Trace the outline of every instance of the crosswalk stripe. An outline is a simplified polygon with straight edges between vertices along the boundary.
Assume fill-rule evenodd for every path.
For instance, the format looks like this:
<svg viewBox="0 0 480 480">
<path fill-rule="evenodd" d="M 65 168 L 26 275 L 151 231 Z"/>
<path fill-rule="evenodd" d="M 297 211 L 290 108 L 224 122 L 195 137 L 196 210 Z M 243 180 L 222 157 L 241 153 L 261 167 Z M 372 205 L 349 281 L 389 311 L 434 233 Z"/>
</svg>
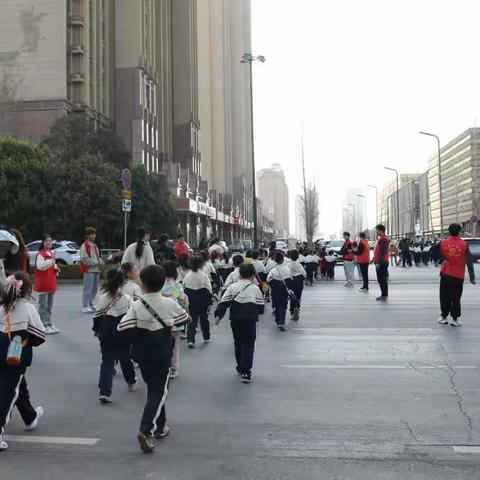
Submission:
<svg viewBox="0 0 480 480">
<path fill-rule="evenodd" d="M 78 445 L 92 446 L 97 444 L 100 439 L 96 438 L 88 438 L 66 437 L 43 436 L 17 435 L 7 435 L 6 440 L 10 442 L 28 443 L 51 444 Z"/>
</svg>

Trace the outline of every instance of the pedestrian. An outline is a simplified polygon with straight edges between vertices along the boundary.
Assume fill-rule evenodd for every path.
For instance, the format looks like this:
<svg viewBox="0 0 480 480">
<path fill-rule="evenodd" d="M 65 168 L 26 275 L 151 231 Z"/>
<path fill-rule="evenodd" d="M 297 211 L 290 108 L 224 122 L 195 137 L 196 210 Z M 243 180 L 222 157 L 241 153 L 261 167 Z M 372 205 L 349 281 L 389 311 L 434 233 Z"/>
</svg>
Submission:
<svg viewBox="0 0 480 480">
<path fill-rule="evenodd" d="M 461 315 L 461 299 L 463 291 L 465 272 L 465 266 L 467 267 L 471 284 L 476 284 L 473 260 L 468 244 L 463 240 L 459 236 L 462 229 L 461 225 L 454 223 L 448 227 L 449 237 L 445 240 L 441 240 L 435 248 L 439 252 L 435 255 L 439 258 L 441 263 L 440 276 L 440 286 L 439 293 L 440 299 L 441 315 L 438 321 L 441 325 L 449 324 L 452 326 L 457 327 L 462 325 L 459 319 Z"/>
<path fill-rule="evenodd" d="M 313 285 L 314 278 L 315 268 L 318 267 L 318 258 L 317 256 L 313 254 L 312 250 L 308 249 L 305 252 L 305 265 L 307 284 Z"/>
<path fill-rule="evenodd" d="M 217 252 L 218 255 L 220 259 L 222 258 L 225 251 L 224 247 L 222 247 L 221 243 L 220 238 L 217 237 L 213 239 L 213 244 L 209 247 L 208 251 L 210 255 L 213 252 Z"/>
<path fill-rule="evenodd" d="M 184 235 L 180 233 L 177 237 L 177 241 L 175 245 L 175 252 L 177 259 L 178 259 L 180 255 L 189 253 L 189 249 L 187 244 L 185 242 Z"/>
<path fill-rule="evenodd" d="M 150 234 L 144 227 L 140 227 L 137 232 L 137 241 L 128 246 L 122 258 L 121 264 L 132 263 L 136 265 L 140 272 L 145 266 L 154 265 L 155 261 L 152 248 L 149 243 L 150 239 Z"/>
<path fill-rule="evenodd" d="M 138 362 L 143 379 L 147 387 L 147 397 L 137 437 L 141 450 L 146 453 L 154 452 L 155 445 L 152 438 L 163 439 L 171 432 L 166 422 L 166 410 L 165 406 L 168 390 L 172 352 L 171 330 L 173 326 L 180 328 L 188 322 L 188 314 L 174 300 L 163 297 L 161 292 L 165 279 L 164 269 L 156 265 L 149 265 L 139 272 L 143 295 L 140 299 L 134 302 L 118 325 L 118 330 L 128 335 L 134 330 L 132 353 L 133 359 Z"/>
<path fill-rule="evenodd" d="M 54 296 L 57 290 L 57 279 L 58 269 L 56 262 L 55 251 L 52 250 L 53 242 L 51 235 L 47 234 L 42 239 L 36 259 L 36 269 L 34 285 L 34 291 L 38 293 L 38 311 L 47 335 L 55 334 L 59 334 L 59 329 L 52 324 L 52 313 Z"/>
<path fill-rule="evenodd" d="M 121 268 L 125 278 L 125 282 L 122 287 L 122 292 L 127 295 L 131 297 L 134 301 L 141 297 L 142 294 L 141 289 L 138 283 L 139 275 L 138 269 L 135 264 L 131 263 L 121 264 Z"/>
<path fill-rule="evenodd" d="M 211 281 L 207 274 L 203 272 L 204 261 L 201 257 L 195 256 L 192 261 L 192 271 L 183 279 L 183 286 L 188 297 L 189 301 L 189 311 L 192 322 L 188 324 L 187 331 L 187 335 L 188 347 L 192 349 L 195 348 L 195 340 L 198 323 L 200 322 L 204 343 L 209 343 L 211 339 L 210 334 L 210 325 L 208 317 L 208 313 L 212 300 L 213 295 Z"/>
<path fill-rule="evenodd" d="M 291 272 L 292 282 L 292 289 L 294 293 L 297 300 L 296 304 L 291 302 L 290 307 L 290 311 L 292 320 L 298 321 L 300 312 L 302 295 L 306 277 L 307 277 L 307 273 L 302 265 L 299 260 L 299 254 L 298 250 L 293 250 L 289 252 L 291 261 L 288 266 L 289 266 Z"/>
<path fill-rule="evenodd" d="M 426 242 L 423 248 L 422 255 L 422 261 L 424 265 L 425 266 L 429 266 L 430 260 L 430 254 L 431 244 L 430 242 Z"/>
<path fill-rule="evenodd" d="M 178 256 L 178 265 L 177 269 L 178 277 L 177 276 L 178 281 L 182 283 L 187 274 L 191 272 L 191 270 L 190 257 L 188 253 L 183 253 Z"/>
<path fill-rule="evenodd" d="M 0 229 L 0 284 L 2 284 L 6 281 L 7 277 L 6 273 L 5 262 L 9 262 L 9 256 L 16 255 L 19 249 L 19 244 L 15 236 L 9 232 L 7 228 L 2 226 Z"/>
<path fill-rule="evenodd" d="M 401 252 L 402 258 L 402 267 L 404 268 L 408 265 L 410 268 L 412 265 L 412 263 L 410 251 L 410 243 L 407 237 L 404 237 L 400 242 L 399 244 L 399 248 Z"/>
<path fill-rule="evenodd" d="M 398 260 L 399 250 L 398 246 L 394 243 L 392 242 L 391 246 L 390 247 L 390 262 L 392 266 L 398 266 L 399 262 Z"/>
<path fill-rule="evenodd" d="M 98 299 L 98 306 L 93 321 L 93 332 L 99 340 L 102 359 L 99 378 L 99 401 L 103 404 L 112 403 L 112 390 L 115 362 L 118 360 L 129 392 L 135 392 L 137 381 L 133 363 L 130 356 L 131 346 L 131 341 L 118 332 L 117 328 L 121 320 L 127 312 L 133 302 L 132 298 L 121 290 L 125 282 L 125 278 L 121 268 L 112 268 L 107 272 L 105 281 L 102 287 L 102 292 Z"/>
<path fill-rule="evenodd" d="M 381 295 L 375 299 L 380 302 L 388 302 L 388 281 L 389 251 L 390 240 L 385 232 L 385 225 L 379 224 L 375 227 L 378 239 L 374 251 L 374 262 L 376 269 L 377 278 L 381 291 Z"/>
<path fill-rule="evenodd" d="M 228 309 L 230 309 L 230 320 L 233 337 L 236 362 L 236 372 L 240 375 L 242 383 L 251 383 L 252 379 L 252 371 L 258 320 L 260 314 L 264 314 L 264 299 L 262 293 L 255 282 L 256 272 L 253 264 L 243 264 L 240 268 L 240 280 L 228 287 L 222 299 L 215 310 L 216 324 L 218 325 Z"/>
<path fill-rule="evenodd" d="M 229 275 L 226 280 L 224 284 L 224 288 L 226 289 L 227 288 L 231 285 L 239 281 L 240 277 L 239 269 L 242 264 L 244 263 L 244 258 L 242 255 L 238 254 L 234 255 L 232 260 L 234 269 Z"/>
<path fill-rule="evenodd" d="M 177 281 L 178 272 L 175 262 L 165 262 L 163 266 L 165 273 L 165 282 L 162 288 L 161 292 L 164 297 L 173 299 L 177 303 L 186 311 L 188 311 L 189 303 L 188 297 L 185 293 L 184 289 L 181 283 Z M 170 375 L 171 379 L 177 378 L 179 373 L 180 359 L 180 343 L 181 335 L 185 330 L 185 326 L 179 327 L 172 326 L 172 340 L 173 348 Z"/>
<path fill-rule="evenodd" d="M 6 426 L 10 419 L 13 407 L 16 406 L 25 424 L 25 430 L 30 431 L 35 429 L 44 413 L 42 406 L 34 408 L 30 401 L 30 396 L 25 376 L 26 370 L 32 364 L 33 348 L 45 342 L 45 329 L 35 308 L 30 301 L 32 290 L 32 284 L 29 275 L 23 272 L 18 272 L 8 277 L 0 290 L 0 451 L 9 448 L 4 436 Z M 16 344 L 19 351 L 15 353 Z"/>
<path fill-rule="evenodd" d="M 30 263 L 28 251 L 21 233 L 20 230 L 12 228 L 9 232 L 14 235 L 18 243 L 18 251 L 14 254 L 11 253 L 5 257 L 5 274 L 8 276 L 13 274 L 19 271 L 23 272 L 30 273 Z"/>
<path fill-rule="evenodd" d="M 421 259 L 422 261 L 421 255 L 422 257 L 421 249 L 420 245 L 418 243 L 414 243 L 413 247 L 414 257 L 415 266 L 418 268 L 421 266 Z"/>
<path fill-rule="evenodd" d="M 319 253 L 318 254 L 319 259 L 320 271 L 321 278 L 325 280 L 327 277 L 327 262 L 325 258 L 327 254 L 326 249 L 326 247 L 322 247 Z M 299 260 L 300 262 L 300 257 Z"/>
<path fill-rule="evenodd" d="M 370 262 L 370 247 L 368 242 L 366 238 L 366 232 L 359 232 L 360 240 L 358 243 L 357 250 L 355 251 L 356 261 L 359 267 L 363 283 L 359 291 L 363 293 L 368 293 L 369 289 L 369 282 L 368 269 Z"/>
<path fill-rule="evenodd" d="M 159 265 L 163 264 L 163 262 L 170 261 L 175 261 L 177 258 L 175 250 L 169 245 L 169 238 L 168 234 L 162 233 L 159 237 L 158 241 L 152 249 L 154 254 L 155 263 Z"/>
<path fill-rule="evenodd" d="M 96 310 L 94 303 L 98 290 L 101 270 L 100 272 L 101 265 L 104 263 L 101 258 L 99 249 L 95 242 L 96 238 L 96 230 L 92 227 L 87 227 L 85 231 L 86 238 L 80 249 L 80 270 L 83 274 L 83 280 L 82 313 L 94 313 Z"/>
<path fill-rule="evenodd" d="M 218 252 L 214 251 L 210 254 L 206 251 L 202 251 L 201 253 L 204 263 L 203 271 L 208 275 L 211 281 L 213 294 L 216 296 L 218 295 L 220 288 L 220 279 L 217 273 L 217 268 L 219 265 Z"/>
<path fill-rule="evenodd" d="M 286 313 L 290 296 L 290 290 L 292 290 L 293 282 L 290 269 L 284 262 L 284 254 L 280 251 L 276 251 L 274 255 L 274 259 L 276 266 L 270 270 L 267 277 L 267 281 L 270 286 L 272 301 L 272 306 L 274 310 L 275 321 L 280 331 L 286 331 Z"/>
<path fill-rule="evenodd" d="M 335 277 L 335 268 L 337 260 L 337 256 L 335 255 L 333 250 L 330 250 L 326 256 L 325 255 L 325 260 L 327 263 L 327 278 L 329 281 L 333 281 Z"/>
<path fill-rule="evenodd" d="M 344 271 L 346 279 L 345 287 L 354 288 L 354 270 L 355 266 L 354 262 L 355 256 L 352 242 L 350 238 L 350 232 L 343 232 L 344 243 L 340 250 L 339 254 L 343 256 L 344 262 Z"/>
</svg>

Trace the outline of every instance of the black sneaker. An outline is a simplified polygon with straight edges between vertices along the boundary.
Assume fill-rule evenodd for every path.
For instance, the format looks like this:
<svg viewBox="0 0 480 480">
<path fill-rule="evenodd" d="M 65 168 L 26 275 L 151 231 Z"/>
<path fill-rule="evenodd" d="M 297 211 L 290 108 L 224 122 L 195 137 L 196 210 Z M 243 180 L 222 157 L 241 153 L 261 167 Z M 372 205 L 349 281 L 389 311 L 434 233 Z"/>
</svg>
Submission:
<svg viewBox="0 0 480 480">
<path fill-rule="evenodd" d="M 151 453 L 155 450 L 155 445 L 152 437 L 141 432 L 139 432 L 137 436 L 137 439 L 139 443 L 141 450 L 145 453 Z"/>
<path fill-rule="evenodd" d="M 282 324 L 278 325 L 279 330 L 284 332 L 285 330 L 286 332 L 286 326 Z"/>
<path fill-rule="evenodd" d="M 252 377 L 250 373 L 245 373 L 241 375 L 241 382 L 247 384 L 252 382 Z"/>
<path fill-rule="evenodd" d="M 236 370 L 237 374 L 241 376 L 242 374 L 242 372 L 238 366 L 236 366 Z"/>
<path fill-rule="evenodd" d="M 297 306 L 295 309 L 294 307 L 292 319 L 297 322 L 298 322 L 299 318 L 300 310 Z"/>
<path fill-rule="evenodd" d="M 162 439 L 166 437 L 170 434 L 170 428 L 167 426 L 166 425 L 162 431 L 157 430 L 154 435 L 156 439 Z"/>
</svg>

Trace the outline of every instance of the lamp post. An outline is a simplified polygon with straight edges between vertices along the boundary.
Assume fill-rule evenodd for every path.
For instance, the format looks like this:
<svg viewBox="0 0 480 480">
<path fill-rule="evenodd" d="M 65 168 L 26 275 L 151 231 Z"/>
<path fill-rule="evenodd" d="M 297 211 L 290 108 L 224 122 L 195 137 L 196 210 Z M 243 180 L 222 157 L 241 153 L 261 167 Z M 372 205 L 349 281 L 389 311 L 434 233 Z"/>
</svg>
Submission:
<svg viewBox="0 0 480 480">
<path fill-rule="evenodd" d="M 386 169 L 395 172 L 396 176 L 396 207 L 397 213 L 396 218 L 397 232 L 397 237 L 400 238 L 400 220 L 399 199 L 399 174 L 397 170 L 393 168 L 389 167 L 383 167 Z"/>
<path fill-rule="evenodd" d="M 352 232 L 355 236 L 356 230 L 356 208 L 354 204 L 350 203 L 346 204 L 351 207 L 352 207 L 353 211 L 353 232 Z"/>
<path fill-rule="evenodd" d="M 441 159 L 441 154 L 440 139 L 437 135 L 429 133 L 422 131 L 418 132 L 422 135 L 429 136 L 435 138 L 437 142 L 438 154 L 438 171 L 439 193 L 439 198 L 440 220 L 440 236 L 442 238 L 444 229 L 443 228 L 443 201 L 442 182 Z M 432 228 L 433 230 L 433 223 Z"/>
<path fill-rule="evenodd" d="M 377 187 L 373 185 L 367 184 L 367 188 L 368 187 L 375 189 L 375 197 L 376 215 L 376 224 L 380 223 L 379 222 L 378 211 L 378 189 Z"/>
<path fill-rule="evenodd" d="M 366 231 L 368 229 L 367 222 L 367 210 L 366 199 L 365 195 L 361 194 L 357 194 L 356 196 L 362 198 L 363 198 L 364 206 L 364 224 L 363 226 Z"/>
<path fill-rule="evenodd" d="M 255 156 L 254 147 L 254 123 L 253 100 L 253 86 L 252 63 L 257 62 L 264 63 L 266 60 L 264 56 L 254 56 L 250 53 L 246 53 L 242 56 L 241 63 L 249 65 L 250 96 L 251 118 L 251 150 L 252 172 L 252 187 L 253 199 L 252 203 L 253 217 L 253 248 L 257 249 L 258 243 L 257 207 L 256 186 Z"/>
</svg>

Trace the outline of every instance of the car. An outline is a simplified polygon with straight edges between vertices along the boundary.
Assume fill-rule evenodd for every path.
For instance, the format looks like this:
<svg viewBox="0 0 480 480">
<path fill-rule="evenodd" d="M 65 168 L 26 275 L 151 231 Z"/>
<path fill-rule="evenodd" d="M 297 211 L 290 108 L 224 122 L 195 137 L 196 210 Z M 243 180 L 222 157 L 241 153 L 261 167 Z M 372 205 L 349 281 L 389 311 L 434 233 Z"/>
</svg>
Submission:
<svg viewBox="0 0 480 480">
<path fill-rule="evenodd" d="M 343 263 L 343 256 L 339 254 L 340 251 L 345 242 L 345 240 L 341 239 L 335 239 L 330 242 L 330 244 L 327 249 L 328 252 L 333 251 L 334 254 L 337 258 L 337 264 L 339 263 Z"/>
<path fill-rule="evenodd" d="M 249 252 L 248 251 L 253 249 L 253 244 L 251 240 L 244 240 L 243 243 L 244 248 L 245 252 Z"/>
<path fill-rule="evenodd" d="M 242 255 L 245 251 L 245 246 L 243 241 L 238 239 L 237 240 L 233 240 L 233 241 L 228 247 L 230 253 L 242 253 Z"/>
<path fill-rule="evenodd" d="M 63 265 L 74 265 L 79 264 L 80 260 L 79 250 L 80 248 L 76 242 L 66 240 L 62 241 L 53 240 L 52 250 L 55 251 L 56 259 L 56 264 L 60 266 Z M 28 250 L 30 266 L 34 267 L 36 264 L 36 260 L 41 243 L 40 239 L 39 241 L 34 241 L 26 245 Z"/>
<path fill-rule="evenodd" d="M 109 264 L 120 264 L 122 260 L 124 253 L 124 251 L 123 250 L 119 250 L 111 253 L 110 254 L 107 258 L 106 263 Z"/>
<path fill-rule="evenodd" d="M 463 238 L 467 243 L 469 247 L 474 262 L 480 261 L 480 238 Z"/>
</svg>

